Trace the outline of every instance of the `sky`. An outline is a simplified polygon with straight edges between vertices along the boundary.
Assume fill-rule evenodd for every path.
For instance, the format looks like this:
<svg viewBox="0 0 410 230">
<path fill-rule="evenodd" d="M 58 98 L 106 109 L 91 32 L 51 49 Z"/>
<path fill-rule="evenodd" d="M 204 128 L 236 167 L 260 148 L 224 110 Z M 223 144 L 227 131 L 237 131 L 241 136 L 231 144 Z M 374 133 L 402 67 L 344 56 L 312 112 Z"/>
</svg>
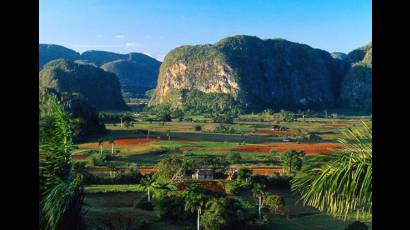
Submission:
<svg viewBox="0 0 410 230">
<path fill-rule="evenodd" d="M 56 44 L 81 52 L 88 50 L 102 50 L 120 53 L 141 52 L 160 60 L 172 49 L 182 45 L 212 44 L 227 36 L 242 35 L 250 35 L 257 36 L 263 39 L 272 38 L 281 38 L 291 41 L 301 43 L 330 52 L 342 52 L 347 53 L 370 42 L 372 37 L 372 5 L 371 0 L 40 0 L 39 25 L 39 43 Z"/>
</svg>

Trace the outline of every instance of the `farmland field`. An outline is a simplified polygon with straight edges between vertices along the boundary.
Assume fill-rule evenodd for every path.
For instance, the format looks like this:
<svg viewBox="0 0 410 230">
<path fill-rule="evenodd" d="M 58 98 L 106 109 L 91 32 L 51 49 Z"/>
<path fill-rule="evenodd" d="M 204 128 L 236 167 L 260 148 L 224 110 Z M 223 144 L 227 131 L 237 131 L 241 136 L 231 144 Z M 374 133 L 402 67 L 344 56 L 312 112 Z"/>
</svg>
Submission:
<svg viewBox="0 0 410 230">
<path fill-rule="evenodd" d="M 314 156 L 324 154 L 332 154 L 338 151 L 342 146 L 337 142 L 342 130 L 359 124 L 369 118 L 362 117 L 345 119 L 328 119 L 314 118 L 296 122 L 282 122 L 281 125 L 287 127 L 286 131 L 272 130 L 273 122 L 256 122 L 240 121 L 229 125 L 236 133 L 216 133 L 212 127 L 221 126 L 204 119 L 197 118 L 199 122 L 136 122 L 133 127 L 122 127 L 118 124 L 106 125 L 108 132 L 104 137 L 105 141 L 99 144 L 95 138 L 87 142 L 79 143 L 73 154 L 73 160 L 85 162 L 87 171 L 95 175 L 112 176 L 110 167 L 102 165 L 98 166 L 92 162 L 102 154 L 112 155 L 110 161 L 116 168 L 116 172 L 126 172 L 130 166 L 134 166 L 142 175 L 159 172 L 157 162 L 171 155 L 177 156 L 182 159 L 202 159 L 220 157 L 226 160 L 233 153 L 240 155 L 240 160 L 230 163 L 231 167 L 248 168 L 252 175 L 260 175 L 267 176 L 287 173 L 287 169 L 282 166 L 279 160 L 282 153 L 292 150 L 299 151 L 304 151 L 307 165 L 315 161 Z M 132 220 L 135 225 L 140 220 L 144 220 L 146 225 L 145 229 L 163 229 L 166 225 L 166 229 L 182 229 L 177 224 L 159 219 L 155 212 L 136 208 L 132 205 L 135 200 L 144 193 L 144 189 L 138 184 L 90 184 L 85 187 L 86 196 L 84 204 L 88 211 L 86 217 L 87 225 L 93 226 L 97 229 L 107 227 L 110 221 L 122 223 Z M 275 229 L 344 229 L 350 221 L 343 221 L 335 219 L 313 208 L 301 205 L 289 190 L 278 189 L 272 192 L 282 195 L 285 199 L 288 218 L 273 216 L 270 228 Z M 301 131 L 318 134 L 321 138 L 320 142 L 296 141 L 284 141 L 284 136 L 295 134 Z M 223 178 L 218 178 L 219 183 L 225 184 L 229 183 Z M 251 197 L 245 195 L 244 199 L 254 203 Z M 114 138 L 114 143 L 107 142 L 109 138 Z M 199 131 L 194 128 L 198 125 L 203 128 Z M 184 178 L 190 178 L 189 174 Z"/>
</svg>

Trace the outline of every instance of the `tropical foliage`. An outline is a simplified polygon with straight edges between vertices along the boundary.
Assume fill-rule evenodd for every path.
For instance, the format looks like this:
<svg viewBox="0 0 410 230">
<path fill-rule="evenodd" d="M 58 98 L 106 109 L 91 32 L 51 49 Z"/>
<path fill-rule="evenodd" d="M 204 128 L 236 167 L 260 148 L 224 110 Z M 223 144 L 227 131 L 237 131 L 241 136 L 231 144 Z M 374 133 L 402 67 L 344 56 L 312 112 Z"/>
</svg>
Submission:
<svg viewBox="0 0 410 230">
<path fill-rule="evenodd" d="M 298 174 L 292 181 L 292 189 L 300 194 L 304 203 L 313 206 L 334 216 L 338 217 L 347 218 L 350 213 L 355 213 L 357 218 L 364 218 L 371 214 L 372 210 L 372 127 L 365 123 L 360 127 L 350 128 L 344 132 L 344 137 L 339 140 L 344 146 L 344 150 L 334 155 L 330 156 L 332 159 L 329 163 L 322 166 L 307 169 L 302 173 Z"/>
<path fill-rule="evenodd" d="M 68 229 L 68 225 L 72 229 L 79 229 L 81 224 L 81 213 L 83 194 L 81 179 L 73 174 L 72 169 L 71 153 L 73 149 L 72 137 L 68 115 L 63 110 L 56 100 L 51 100 L 52 110 L 51 115 L 43 117 L 40 121 L 40 139 L 39 137 L 40 169 L 39 175 L 40 183 L 40 227 L 43 229 Z"/>
</svg>

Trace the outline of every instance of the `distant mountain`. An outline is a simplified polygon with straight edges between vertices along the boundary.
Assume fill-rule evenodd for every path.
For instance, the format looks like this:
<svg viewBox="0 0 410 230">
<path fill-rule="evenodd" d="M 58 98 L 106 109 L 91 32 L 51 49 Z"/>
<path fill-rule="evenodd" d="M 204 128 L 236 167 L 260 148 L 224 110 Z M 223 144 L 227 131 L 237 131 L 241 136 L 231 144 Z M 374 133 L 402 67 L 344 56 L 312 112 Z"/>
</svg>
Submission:
<svg viewBox="0 0 410 230">
<path fill-rule="evenodd" d="M 117 60 L 103 64 L 101 68 L 109 72 L 113 72 L 118 76 L 120 83 L 122 87 L 123 94 L 126 98 L 133 97 L 144 97 L 146 91 L 155 88 L 157 81 L 157 77 L 159 72 L 159 68 L 161 63 L 155 59 L 140 54 L 134 53 L 130 55 L 128 60 Z"/>
<path fill-rule="evenodd" d="M 61 46 L 53 45 L 40 44 L 40 66 L 42 66 L 50 61 L 57 59 L 62 59 L 74 61 L 80 64 L 85 64 L 92 65 L 96 67 L 100 67 L 107 71 L 115 73 L 119 79 L 124 98 L 145 96 L 145 91 L 155 88 L 161 62 L 147 55 L 140 53 L 119 54 L 117 53 L 102 51 L 85 51 L 84 53 L 80 54 L 74 51 Z M 59 50 L 63 50 L 66 52 L 56 52 L 56 47 L 59 47 Z M 46 49 L 43 47 L 54 47 L 53 49 Z"/>
<path fill-rule="evenodd" d="M 58 92 L 78 93 L 88 101 L 93 106 L 98 110 L 121 110 L 128 109 L 121 95 L 120 85 L 117 76 L 114 74 L 88 64 L 80 64 L 67 60 L 59 59 L 50 62 L 46 64 L 39 74 L 39 82 L 40 88 L 44 88 L 53 89 Z"/>
<path fill-rule="evenodd" d="M 120 59 L 128 59 L 128 55 L 126 54 L 121 54 L 110 52 L 105 51 L 101 51 L 89 50 L 91 51 L 86 51 L 81 54 L 81 59 L 86 60 L 89 62 L 93 63 L 97 66 L 100 66 L 104 64 L 105 63 Z"/>
<path fill-rule="evenodd" d="M 348 59 L 351 63 L 355 63 L 363 60 L 368 50 L 370 50 L 372 48 L 372 44 L 371 42 L 365 46 L 359 48 L 352 51 L 347 54 L 348 58 Z"/>
<path fill-rule="evenodd" d="M 351 68 L 344 79 L 341 86 L 341 93 L 340 100 L 342 106 L 355 109 L 360 109 L 364 110 L 371 111 L 372 105 L 372 47 L 371 43 L 363 47 L 357 49 L 349 53 L 349 60 L 353 63 Z"/>
<path fill-rule="evenodd" d="M 53 60 L 60 59 L 70 60 L 73 61 L 79 59 L 80 59 L 80 53 L 79 53 L 75 51 L 59 45 L 47 44 L 39 44 L 39 68 L 41 69 L 44 65 Z"/>
<path fill-rule="evenodd" d="M 281 109 L 318 108 L 328 108 L 337 106 L 341 81 L 347 70 L 347 66 L 340 60 L 333 58 L 328 52 L 282 39 L 267 39 L 263 40 L 257 37 L 240 35 L 223 39 L 214 44 L 178 47 L 167 54 L 161 66 L 156 89 L 149 103 L 151 105 L 157 105 L 163 103 L 170 103 L 176 107 L 184 104 L 184 92 L 196 90 L 206 93 L 212 93 L 229 94 L 245 108 L 253 110 L 262 110 L 266 108 Z"/>
<path fill-rule="evenodd" d="M 343 60 L 343 61 L 347 59 L 347 55 L 345 53 L 337 52 L 333 52 L 332 51 L 331 56 L 336 59 Z"/>
</svg>

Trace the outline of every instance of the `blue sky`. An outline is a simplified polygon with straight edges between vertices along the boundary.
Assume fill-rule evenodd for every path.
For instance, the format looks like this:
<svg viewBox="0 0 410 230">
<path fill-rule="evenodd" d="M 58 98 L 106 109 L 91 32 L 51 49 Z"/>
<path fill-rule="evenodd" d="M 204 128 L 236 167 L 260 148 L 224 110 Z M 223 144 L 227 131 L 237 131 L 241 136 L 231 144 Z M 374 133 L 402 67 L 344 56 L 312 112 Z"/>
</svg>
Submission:
<svg viewBox="0 0 410 230">
<path fill-rule="evenodd" d="M 62 45 L 80 52 L 87 50 L 103 50 L 121 53 L 136 52 L 142 52 L 161 60 L 167 52 L 178 46 L 210 43 L 214 43 L 225 37 L 240 34 L 253 35 L 263 38 L 282 38 L 292 41 L 302 43 L 331 52 L 337 51 L 346 53 L 371 41 L 372 33 L 372 23 L 371 0 L 195 0 L 40 0 L 39 43 L 57 44 Z"/>
</svg>

